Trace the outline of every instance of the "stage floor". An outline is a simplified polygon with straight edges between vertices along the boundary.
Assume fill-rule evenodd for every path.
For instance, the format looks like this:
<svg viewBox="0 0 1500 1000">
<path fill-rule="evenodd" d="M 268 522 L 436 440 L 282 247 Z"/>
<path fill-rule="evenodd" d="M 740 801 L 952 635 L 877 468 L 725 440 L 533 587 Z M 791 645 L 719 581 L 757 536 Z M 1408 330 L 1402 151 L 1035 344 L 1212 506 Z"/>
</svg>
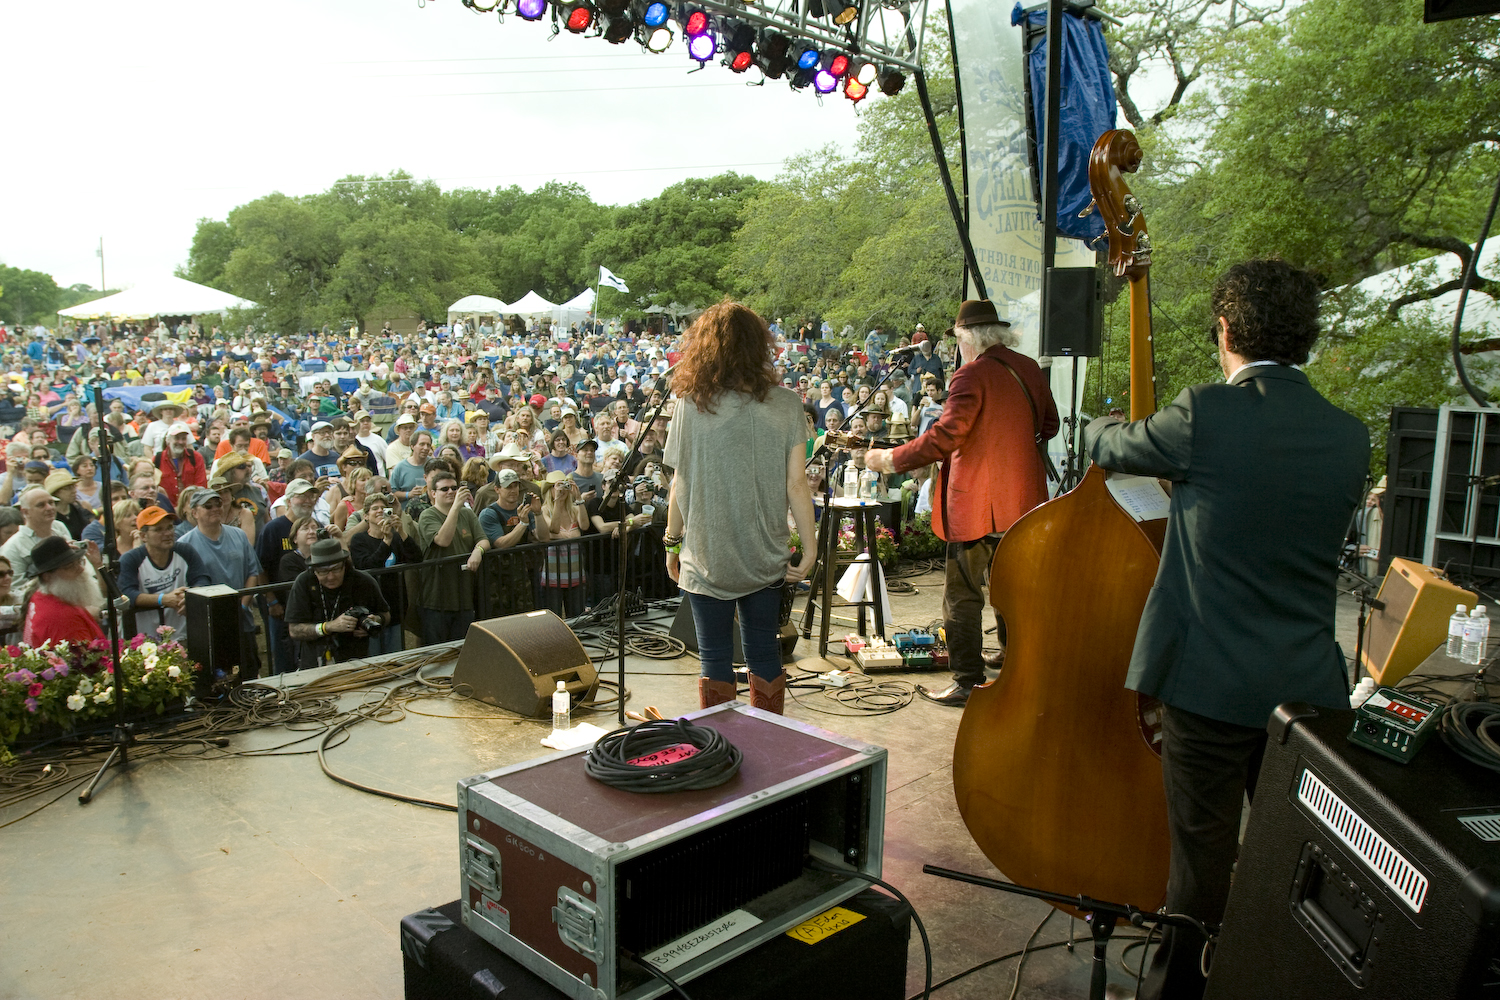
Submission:
<svg viewBox="0 0 1500 1000">
<path fill-rule="evenodd" d="M 398 924 L 402 916 L 459 896 L 455 814 L 382 798 L 338 784 L 324 776 L 313 753 L 300 755 L 151 760 L 112 775 L 89 806 L 80 806 L 73 794 L 0 831 L 0 998 L 401 998 L 403 990 Z M 888 748 L 889 774 L 884 877 L 909 895 L 932 940 L 934 983 L 984 960 L 1021 949 L 1050 908 L 1044 903 L 921 875 L 924 862 L 999 877 L 971 840 L 954 805 L 950 775 L 952 743 L 961 712 L 919 700 L 891 715 L 846 718 L 817 712 L 834 707 L 820 695 L 800 691 L 787 716 Z M 327 756 L 331 768 L 359 782 L 451 803 L 458 778 L 551 753 L 538 742 L 550 725 L 509 719 L 448 717 L 490 712 L 477 702 L 417 701 L 400 722 L 362 722 Z M 676 660 L 627 659 L 630 708 L 656 705 L 667 715 L 696 709 L 697 660 L 690 655 Z M 1076 953 L 1060 947 L 1034 953 L 1026 960 L 1017 997 L 1086 997 L 1090 954 L 1087 930 L 1080 922 Z M 896 622 L 922 624 L 940 616 L 941 576 L 915 577 L 917 594 L 891 596 Z M 950 1000 L 1008 995 L 1017 964 L 1011 959 L 942 990 Z M 303 736 L 276 728 L 235 738 L 235 749 L 264 749 Z M 924 966 L 919 936 L 912 933 L 907 995 L 921 993 Z M 1069 937 L 1069 920 L 1057 913 L 1035 938 L 1038 946 Z M 1352 654 L 1354 606 L 1340 599 L 1341 640 Z M 1117 961 L 1123 942 L 1111 945 L 1111 981 L 1134 985 Z M 832 669 L 816 658 L 815 640 L 798 646 L 805 668 Z M 16 819 L 45 800 L 33 800 L 0 813 L 0 825 Z M 945 674 L 899 674 L 882 676 L 941 684 Z M 595 723 L 613 729 L 613 714 Z"/>
</svg>

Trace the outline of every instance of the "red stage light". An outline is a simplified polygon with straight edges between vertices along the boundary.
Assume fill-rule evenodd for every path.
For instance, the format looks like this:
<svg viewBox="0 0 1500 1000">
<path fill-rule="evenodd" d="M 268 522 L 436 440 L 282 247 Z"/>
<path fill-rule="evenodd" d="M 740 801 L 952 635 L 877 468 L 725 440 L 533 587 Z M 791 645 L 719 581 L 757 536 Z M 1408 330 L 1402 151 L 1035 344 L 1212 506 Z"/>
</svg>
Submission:
<svg viewBox="0 0 1500 1000">
<path fill-rule="evenodd" d="M 746 51 L 741 51 L 735 55 L 731 63 L 731 69 L 737 73 L 746 71 L 752 63 L 752 56 L 750 52 Z"/>
<path fill-rule="evenodd" d="M 694 11 L 688 18 L 684 26 L 684 32 L 692 38 L 702 34 L 708 30 L 708 16 L 702 11 Z"/>
<path fill-rule="evenodd" d="M 849 63 L 849 59 L 845 56 L 841 54 L 834 57 L 829 66 L 828 72 L 835 77 L 842 77 L 848 69 Z"/>
<path fill-rule="evenodd" d="M 592 23 L 593 17 L 592 12 L 586 7 L 578 6 L 568 15 L 566 26 L 569 31 L 576 33 L 580 33 L 586 30 Z"/>
</svg>

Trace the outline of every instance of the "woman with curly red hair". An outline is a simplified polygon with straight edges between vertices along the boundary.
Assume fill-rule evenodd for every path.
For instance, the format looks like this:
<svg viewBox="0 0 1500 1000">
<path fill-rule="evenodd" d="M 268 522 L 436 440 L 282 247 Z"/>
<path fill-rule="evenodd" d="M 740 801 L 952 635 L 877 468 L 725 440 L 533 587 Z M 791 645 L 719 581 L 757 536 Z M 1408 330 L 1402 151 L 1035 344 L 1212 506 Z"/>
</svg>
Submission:
<svg viewBox="0 0 1500 1000">
<path fill-rule="evenodd" d="M 786 687 L 777 638 L 783 586 L 805 578 L 816 556 L 809 544 L 800 563 L 790 563 L 788 508 L 801 538 L 814 538 L 813 503 L 804 472 L 807 433 L 801 400 L 794 391 L 778 386 L 773 364 L 773 341 L 765 321 L 743 305 L 725 301 L 708 309 L 686 333 L 683 355 L 673 376 L 673 388 L 681 401 L 675 408 L 664 459 L 674 469 L 665 538 L 668 574 L 681 585 L 693 613 L 701 661 L 700 706 L 705 708 L 733 699 L 737 694 L 732 665 L 731 621 L 738 609 L 743 652 L 750 671 L 751 705 L 780 714 Z"/>
</svg>

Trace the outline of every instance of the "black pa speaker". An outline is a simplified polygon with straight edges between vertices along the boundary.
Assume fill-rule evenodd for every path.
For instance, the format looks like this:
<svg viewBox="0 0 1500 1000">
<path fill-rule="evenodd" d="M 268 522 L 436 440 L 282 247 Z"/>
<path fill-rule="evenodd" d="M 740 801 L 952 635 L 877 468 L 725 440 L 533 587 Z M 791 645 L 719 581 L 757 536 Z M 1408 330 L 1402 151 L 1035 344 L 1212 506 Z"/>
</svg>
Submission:
<svg viewBox="0 0 1500 1000">
<path fill-rule="evenodd" d="M 1102 291 L 1098 269 L 1092 267 L 1054 268 L 1047 269 L 1043 284 L 1044 313 L 1041 328 L 1040 355 L 1048 357 L 1097 357 L 1101 354 L 1102 331 Z"/>
<path fill-rule="evenodd" d="M 1346 741 L 1356 714 L 1288 703 L 1275 713 L 1219 942 L 1213 959 L 1204 1000 L 1247 1000 L 1272 996 L 1285 1000 L 1500 998 L 1500 782 L 1488 771 L 1458 756 L 1435 737 L 1408 764 L 1388 760 Z"/>
<path fill-rule="evenodd" d="M 221 696 L 244 681 L 257 678 L 260 664 L 244 664 L 240 596 L 233 588 L 222 585 L 201 586 L 186 590 L 185 614 L 187 626 L 184 644 L 190 657 L 203 667 L 195 687 L 199 699 Z"/>
<path fill-rule="evenodd" d="M 1446 20 L 1492 15 L 1500 12 L 1500 3 L 1495 0 L 1424 0 L 1424 22 L 1431 23 Z"/>
<path fill-rule="evenodd" d="M 593 698 L 597 688 L 597 672 L 590 658 L 566 622 L 550 611 L 540 610 L 476 622 L 470 626 L 453 674 L 454 687 L 465 686 L 473 698 L 521 715 L 540 718 L 550 715 L 552 694 L 561 680 L 575 703 Z"/>
</svg>

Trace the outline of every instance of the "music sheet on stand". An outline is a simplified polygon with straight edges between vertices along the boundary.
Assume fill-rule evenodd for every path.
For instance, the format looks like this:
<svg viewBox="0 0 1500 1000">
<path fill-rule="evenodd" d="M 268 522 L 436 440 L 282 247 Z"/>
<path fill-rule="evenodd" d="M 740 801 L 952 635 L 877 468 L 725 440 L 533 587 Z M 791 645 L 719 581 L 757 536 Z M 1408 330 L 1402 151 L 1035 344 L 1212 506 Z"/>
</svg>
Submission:
<svg viewBox="0 0 1500 1000">
<path fill-rule="evenodd" d="M 1138 522 L 1161 519 L 1169 516 L 1170 498 L 1154 477 L 1126 475 L 1111 473 L 1107 480 L 1108 489 L 1122 508 Z"/>
</svg>

